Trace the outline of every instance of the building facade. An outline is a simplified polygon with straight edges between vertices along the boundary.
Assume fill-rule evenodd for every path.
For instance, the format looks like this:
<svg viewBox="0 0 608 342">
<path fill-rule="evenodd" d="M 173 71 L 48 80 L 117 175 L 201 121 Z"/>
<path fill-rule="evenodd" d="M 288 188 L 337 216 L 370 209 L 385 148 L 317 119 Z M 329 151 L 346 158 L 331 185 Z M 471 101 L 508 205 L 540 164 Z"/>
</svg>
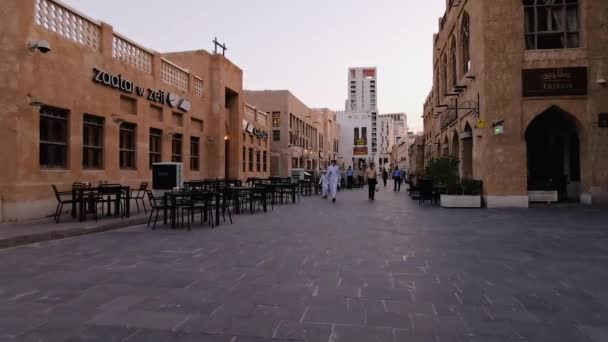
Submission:
<svg viewBox="0 0 608 342">
<path fill-rule="evenodd" d="M 0 221 L 11 221 L 52 215 L 56 201 L 51 185 L 55 185 L 60 190 L 69 190 L 74 182 L 89 182 L 93 184 L 103 181 L 139 187 L 140 182 L 151 182 L 151 163 L 171 161 L 184 163 L 185 179 L 238 177 L 242 118 L 242 71 L 223 56 L 200 51 L 163 54 L 147 49 L 115 32 L 110 25 L 92 19 L 58 2 L 50 0 L 6 0 L 0 13 L 0 30 L 3 34 L 0 43 L 0 77 L 5 81 L 0 86 L 0 126 L 2 130 L 0 149 L 2 158 L 10 161 L 0 174 Z"/>
<path fill-rule="evenodd" d="M 360 113 L 337 111 L 336 116 L 340 129 L 340 144 L 341 148 L 340 153 L 343 160 L 343 168 L 353 167 L 353 169 L 362 170 L 372 162 L 378 162 L 373 158 L 378 158 L 377 154 L 372 152 L 372 133 L 371 114 L 366 112 Z"/>
<path fill-rule="evenodd" d="M 270 175 L 270 136 L 269 129 L 270 123 L 268 113 L 264 112 L 249 104 L 245 104 L 242 126 L 242 149 L 240 159 L 241 166 L 238 178 L 245 181 L 250 178 L 268 178 Z"/>
<path fill-rule="evenodd" d="M 579 201 L 589 204 L 608 201 L 608 114 L 608 11 L 608 2 L 601 0 L 535 0 L 491 2 L 480 0 L 446 1 L 447 11 L 439 21 L 439 31 L 434 38 L 434 80 L 433 89 L 424 107 L 426 159 L 449 154 L 459 157 L 461 177 L 483 180 L 485 205 L 489 207 L 528 207 L 531 191 L 557 191 L 561 200 Z"/>
<path fill-rule="evenodd" d="M 358 115 L 369 115 L 370 119 L 371 134 L 370 147 L 371 157 L 378 165 L 378 132 L 377 128 L 378 122 L 378 113 L 377 96 L 378 92 L 377 75 L 377 69 L 374 67 L 359 67 L 355 68 L 349 68 L 348 73 L 347 96 L 345 112 L 351 114 Z"/>
<path fill-rule="evenodd" d="M 394 127 L 395 123 L 391 116 L 385 116 L 381 115 L 379 118 L 379 124 L 380 128 L 379 135 L 379 149 L 378 168 L 389 168 L 394 161 L 391 157 L 391 153 L 393 146 L 395 146 Z"/>
<path fill-rule="evenodd" d="M 270 172 L 271 176 L 291 176 L 291 169 L 304 169 L 317 174 L 324 162 L 319 143 L 322 142 L 324 147 L 326 146 L 323 134 L 323 117 L 320 111 L 311 109 L 290 92 L 286 90 L 249 91 L 244 92 L 246 102 L 270 114 L 271 124 L 271 137 Z"/>
<path fill-rule="evenodd" d="M 402 138 L 406 136 L 409 128 L 407 120 L 407 114 L 403 113 L 389 113 L 385 114 L 381 114 L 379 118 L 388 117 L 392 118 L 393 122 L 393 129 L 394 133 L 393 134 L 394 140 L 393 144 L 398 143 Z"/>
</svg>

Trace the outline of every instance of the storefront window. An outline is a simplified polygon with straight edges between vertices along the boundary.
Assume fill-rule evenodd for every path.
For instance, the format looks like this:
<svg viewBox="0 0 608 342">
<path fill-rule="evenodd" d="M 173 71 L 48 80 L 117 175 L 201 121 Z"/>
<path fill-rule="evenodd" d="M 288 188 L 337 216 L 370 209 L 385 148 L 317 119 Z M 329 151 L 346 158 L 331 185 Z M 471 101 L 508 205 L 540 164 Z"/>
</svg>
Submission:
<svg viewBox="0 0 608 342">
<path fill-rule="evenodd" d="M 99 169 L 103 168 L 103 149 L 104 127 L 104 118 L 96 116 L 85 114 L 83 118 L 83 168 L 88 169 Z"/>
<path fill-rule="evenodd" d="M 254 159 L 253 152 L 253 148 L 249 148 L 249 172 L 253 172 L 254 169 L 253 164 L 254 164 L 253 157 Z"/>
<path fill-rule="evenodd" d="M 261 172 L 261 153 L 262 152 L 258 151 L 256 153 L 256 162 L 257 168 L 256 166 L 257 172 Z"/>
<path fill-rule="evenodd" d="M 149 154 L 150 164 L 151 169 L 153 164 L 161 162 L 162 140 L 162 130 L 151 128 L 150 131 L 150 150 Z"/>
<path fill-rule="evenodd" d="M 68 125 L 69 111 L 45 106 L 40 109 L 40 166 L 44 168 L 67 168 L 68 138 Z"/>
<path fill-rule="evenodd" d="M 190 146 L 190 166 L 191 170 L 195 171 L 199 171 L 200 169 L 200 162 L 199 164 L 200 158 L 200 139 L 197 137 L 191 137 Z"/>
<path fill-rule="evenodd" d="M 267 172 L 267 151 L 264 151 L 263 154 L 263 172 Z"/>
<path fill-rule="evenodd" d="M 181 163 L 182 161 L 182 135 L 180 134 L 173 134 L 172 137 L 172 162 L 174 162 Z"/>
<path fill-rule="evenodd" d="M 121 169 L 135 169 L 136 147 L 136 125 L 131 123 L 122 123 L 120 126 L 120 134 L 119 149 L 120 159 L 119 161 Z"/>
</svg>

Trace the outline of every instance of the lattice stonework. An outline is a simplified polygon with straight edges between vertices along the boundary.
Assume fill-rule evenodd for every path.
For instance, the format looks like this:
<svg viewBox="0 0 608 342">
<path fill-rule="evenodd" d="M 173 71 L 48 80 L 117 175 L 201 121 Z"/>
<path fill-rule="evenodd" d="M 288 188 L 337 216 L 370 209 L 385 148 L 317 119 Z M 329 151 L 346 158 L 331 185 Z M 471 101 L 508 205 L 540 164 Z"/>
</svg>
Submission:
<svg viewBox="0 0 608 342">
<path fill-rule="evenodd" d="M 183 70 L 165 61 L 163 61 L 161 65 L 161 79 L 165 82 L 186 91 L 188 90 L 188 86 L 189 74 Z"/>
<path fill-rule="evenodd" d="M 198 96 L 203 96 L 203 84 L 204 84 L 203 80 L 198 78 L 199 77 L 195 77 L 194 80 L 194 94 Z"/>
<path fill-rule="evenodd" d="M 96 24 L 65 8 L 49 0 L 36 0 L 35 9 L 35 21 L 37 25 L 41 26 L 50 31 L 54 32 L 75 42 L 79 43 L 97 50 L 99 45 L 100 33 L 100 27 Z"/>
<path fill-rule="evenodd" d="M 120 60 L 125 63 L 133 66 L 145 72 L 150 73 L 152 72 L 152 55 L 148 52 L 125 40 L 117 36 L 113 36 L 113 57 Z"/>
</svg>

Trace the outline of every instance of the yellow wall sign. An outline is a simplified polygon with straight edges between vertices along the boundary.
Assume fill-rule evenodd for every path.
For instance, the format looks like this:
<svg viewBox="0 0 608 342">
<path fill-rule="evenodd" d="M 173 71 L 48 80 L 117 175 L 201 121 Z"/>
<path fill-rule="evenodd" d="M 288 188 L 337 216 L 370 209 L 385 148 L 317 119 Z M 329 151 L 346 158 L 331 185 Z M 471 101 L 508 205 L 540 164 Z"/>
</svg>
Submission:
<svg viewBox="0 0 608 342">
<path fill-rule="evenodd" d="M 480 129 L 482 129 L 486 127 L 486 123 L 485 120 L 481 119 L 479 119 L 475 127 L 475 128 Z"/>
</svg>

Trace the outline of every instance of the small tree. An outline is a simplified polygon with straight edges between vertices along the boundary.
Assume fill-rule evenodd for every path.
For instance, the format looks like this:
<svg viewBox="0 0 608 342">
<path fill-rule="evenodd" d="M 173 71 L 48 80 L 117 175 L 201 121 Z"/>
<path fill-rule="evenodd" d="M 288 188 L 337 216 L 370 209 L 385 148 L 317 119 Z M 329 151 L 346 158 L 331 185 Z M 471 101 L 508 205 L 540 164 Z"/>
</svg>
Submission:
<svg viewBox="0 0 608 342">
<path fill-rule="evenodd" d="M 448 193 L 460 193 L 459 160 L 454 156 L 448 156 L 446 157 L 441 157 L 431 160 L 427 166 L 426 171 L 426 175 L 433 183 L 447 187 Z"/>
</svg>

